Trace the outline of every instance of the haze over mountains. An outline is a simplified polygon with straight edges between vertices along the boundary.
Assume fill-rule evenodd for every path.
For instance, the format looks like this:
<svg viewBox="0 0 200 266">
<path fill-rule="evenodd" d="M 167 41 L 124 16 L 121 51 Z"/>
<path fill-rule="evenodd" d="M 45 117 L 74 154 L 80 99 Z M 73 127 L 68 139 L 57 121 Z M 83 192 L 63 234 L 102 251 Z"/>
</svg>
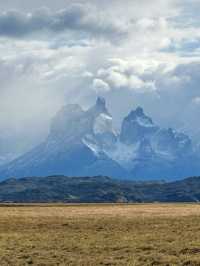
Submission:
<svg viewBox="0 0 200 266">
<path fill-rule="evenodd" d="M 200 160 L 200 152 L 187 135 L 172 129 L 164 129 L 155 124 L 151 118 L 147 116 L 141 107 L 131 111 L 123 120 L 120 133 L 118 135 L 114 130 L 112 124 L 112 117 L 107 109 L 105 99 L 98 97 L 96 104 L 86 111 L 76 104 L 67 105 L 60 110 L 52 121 L 50 131 L 46 140 L 34 149 L 8 164 L 0 168 L 0 175 L 1 179 L 12 177 L 39 176 L 57 175 L 78 176 L 91 176 L 100 175 L 126 179 L 139 180 L 157 180 L 161 179 L 170 180 L 182 178 L 186 176 L 191 176 L 198 175 L 200 171 L 199 158 Z"/>
</svg>

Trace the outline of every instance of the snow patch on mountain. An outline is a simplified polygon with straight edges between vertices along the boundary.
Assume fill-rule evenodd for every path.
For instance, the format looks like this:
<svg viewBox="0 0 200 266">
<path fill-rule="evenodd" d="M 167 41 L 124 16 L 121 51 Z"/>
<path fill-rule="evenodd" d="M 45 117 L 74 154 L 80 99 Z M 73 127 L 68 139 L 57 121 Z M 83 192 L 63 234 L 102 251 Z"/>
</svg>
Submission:
<svg viewBox="0 0 200 266">
<path fill-rule="evenodd" d="M 95 135 L 96 134 L 102 134 L 108 132 L 112 132 L 112 117 L 110 115 L 103 113 L 101 113 L 95 120 L 93 130 Z"/>
<path fill-rule="evenodd" d="M 116 161 L 123 167 L 127 170 L 130 170 L 132 167 L 132 163 L 137 157 L 138 153 L 138 149 L 140 144 L 139 142 L 134 144 L 135 145 L 127 145 L 123 143 L 118 140 L 114 148 L 113 149 L 105 150 L 105 153 L 111 158 L 115 161 Z"/>
<path fill-rule="evenodd" d="M 82 141 L 84 145 L 85 145 L 97 156 L 99 156 L 101 151 L 101 150 L 97 144 L 97 143 L 91 141 L 90 139 L 90 142 L 88 138 L 84 138 Z"/>
<path fill-rule="evenodd" d="M 137 117 L 135 120 L 135 122 L 138 122 L 136 123 L 142 127 L 155 127 L 155 126 L 148 118 L 144 117 Z"/>
</svg>

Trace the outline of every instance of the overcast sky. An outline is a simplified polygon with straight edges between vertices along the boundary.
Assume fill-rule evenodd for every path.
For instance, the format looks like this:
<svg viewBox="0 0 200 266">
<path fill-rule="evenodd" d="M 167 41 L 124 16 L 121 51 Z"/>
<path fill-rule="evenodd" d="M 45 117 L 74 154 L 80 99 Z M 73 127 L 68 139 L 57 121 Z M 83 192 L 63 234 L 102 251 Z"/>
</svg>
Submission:
<svg viewBox="0 0 200 266">
<path fill-rule="evenodd" d="M 200 113 L 200 35 L 200 0 L 194 0 L 119 0 L 91 0 L 78 1 L 58 0 L 8 0 L 0 2 L 0 148 L 0 156 L 9 152 L 14 153 L 21 152 L 40 142 L 48 133 L 50 119 L 64 104 L 73 103 L 79 103 L 86 108 L 92 104 L 98 95 L 105 97 L 117 127 L 123 117 L 132 109 L 139 105 L 143 107 L 146 113 L 152 116 L 155 122 L 165 127 L 170 126 L 187 133 L 196 140 L 200 139 L 199 119 Z"/>
</svg>

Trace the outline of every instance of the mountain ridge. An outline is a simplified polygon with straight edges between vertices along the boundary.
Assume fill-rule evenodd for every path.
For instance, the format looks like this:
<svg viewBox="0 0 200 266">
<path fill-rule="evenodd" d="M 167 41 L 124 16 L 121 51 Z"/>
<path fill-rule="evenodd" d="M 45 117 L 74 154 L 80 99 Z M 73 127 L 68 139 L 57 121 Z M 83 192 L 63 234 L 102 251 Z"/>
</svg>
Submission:
<svg viewBox="0 0 200 266">
<path fill-rule="evenodd" d="M 8 164 L 0 168 L 0 180 L 13 176 L 17 177 L 32 176 L 45 176 L 57 174 L 61 174 L 69 176 L 86 176 L 105 175 L 120 178 L 136 180 L 166 179 L 166 180 L 183 178 L 186 176 L 198 175 L 200 171 L 199 158 L 200 160 L 200 153 L 196 152 L 192 141 L 187 135 L 178 132 L 170 128 L 164 129 L 155 124 L 151 118 L 145 114 L 142 108 L 138 107 L 127 115 L 122 122 L 121 130 L 119 134 L 114 131 L 112 121 L 112 117 L 107 108 L 105 99 L 101 97 L 96 99 L 96 104 L 87 110 L 83 110 L 78 104 L 71 104 L 63 107 L 52 120 L 49 134 L 46 140 L 35 148 Z"/>
</svg>

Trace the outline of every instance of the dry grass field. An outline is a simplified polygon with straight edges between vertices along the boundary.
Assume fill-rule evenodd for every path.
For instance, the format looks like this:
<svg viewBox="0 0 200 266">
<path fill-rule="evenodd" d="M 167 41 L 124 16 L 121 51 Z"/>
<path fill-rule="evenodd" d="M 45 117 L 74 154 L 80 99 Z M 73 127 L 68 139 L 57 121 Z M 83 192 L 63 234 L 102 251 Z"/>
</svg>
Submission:
<svg viewBox="0 0 200 266">
<path fill-rule="evenodd" d="M 32 265 L 81 265 L 86 266 L 95 265 L 170 265 L 200 265 L 200 205 L 190 204 L 149 204 L 139 205 L 50 205 L 0 206 L 0 266 L 9 265 L 15 266 Z"/>
</svg>

